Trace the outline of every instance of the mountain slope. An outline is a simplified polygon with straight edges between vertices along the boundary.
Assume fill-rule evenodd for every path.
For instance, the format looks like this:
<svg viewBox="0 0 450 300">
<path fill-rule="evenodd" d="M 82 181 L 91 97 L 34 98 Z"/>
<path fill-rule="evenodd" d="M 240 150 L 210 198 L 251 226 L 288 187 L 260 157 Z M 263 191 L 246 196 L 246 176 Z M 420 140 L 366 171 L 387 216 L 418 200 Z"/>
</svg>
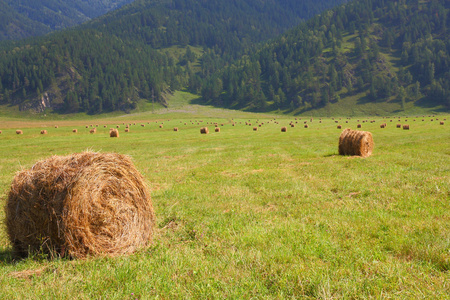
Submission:
<svg viewBox="0 0 450 300">
<path fill-rule="evenodd" d="M 52 31 L 74 26 L 104 14 L 125 4 L 132 2 L 134 0 L 74 0 L 70 1 L 64 0 L 23 0 L 19 1 L 15 0 L 0 0 L 0 40 L 8 39 L 13 40 L 21 39 L 26 37 L 43 35 Z"/>
<path fill-rule="evenodd" d="M 238 0 L 227 1 L 211 0 L 207 1 L 179 0 L 139 1 L 79 27 L 33 41 L 24 41 L 5 48 L 0 57 L 0 101 L 20 106 L 24 109 L 33 108 L 39 110 L 49 106 L 62 112 L 86 111 L 92 113 L 121 109 L 126 110 L 133 108 L 141 99 L 164 102 L 164 93 L 188 87 L 199 91 L 207 78 L 253 47 L 256 43 L 269 39 L 323 8 L 338 3 L 343 0 L 304 1 L 300 4 L 295 0 Z"/>
<path fill-rule="evenodd" d="M 288 109 L 295 112 L 300 112 L 323 107 L 347 98 L 357 98 L 356 103 L 397 103 L 400 111 L 411 102 L 417 105 L 441 105 L 450 107 L 450 47 L 449 20 L 450 2 L 442 0 L 428 1 L 405 0 L 401 1 L 367 0 L 354 1 L 322 14 L 264 46 L 255 54 L 226 69 L 220 74 L 214 77 L 204 86 L 202 94 L 205 101 L 221 106 L 259 110 Z"/>
</svg>

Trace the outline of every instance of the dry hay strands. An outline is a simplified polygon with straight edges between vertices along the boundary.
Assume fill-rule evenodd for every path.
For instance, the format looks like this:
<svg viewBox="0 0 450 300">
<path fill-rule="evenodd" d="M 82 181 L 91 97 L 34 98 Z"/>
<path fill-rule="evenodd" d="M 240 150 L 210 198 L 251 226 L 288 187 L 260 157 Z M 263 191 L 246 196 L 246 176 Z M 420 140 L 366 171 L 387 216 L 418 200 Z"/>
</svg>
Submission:
<svg viewBox="0 0 450 300">
<path fill-rule="evenodd" d="M 287 132 L 287 127 L 281 127 L 281 132 Z"/>
<path fill-rule="evenodd" d="M 12 182 L 5 209 L 7 234 L 16 255 L 24 256 L 35 253 L 46 253 L 52 258 L 59 257 L 83 258 L 89 256 L 111 256 L 129 254 L 150 244 L 155 224 L 155 217 L 149 190 L 142 176 L 137 170 L 128 156 L 114 153 L 83 152 L 66 156 L 54 156 L 36 163 L 31 169 L 18 172 Z"/>
<path fill-rule="evenodd" d="M 47 130 L 41 130 L 40 133 L 41 134 L 43 135 L 48 134 Z"/>
<path fill-rule="evenodd" d="M 208 134 L 209 132 L 208 128 L 207 127 L 203 127 L 200 129 L 200 133 L 203 134 Z"/>
<path fill-rule="evenodd" d="M 119 137 L 119 131 L 117 129 L 114 129 L 110 130 L 110 137 Z"/>
<path fill-rule="evenodd" d="M 92 130 L 91 128 L 89 132 L 92 134 L 95 134 L 96 132 L 96 128 L 92 128 Z"/>
<path fill-rule="evenodd" d="M 179 128 L 178 130 L 178 127 L 174 127 L 173 131 L 178 132 Z"/>
<path fill-rule="evenodd" d="M 355 155 L 364 157 L 368 157 L 372 154 L 374 146 L 373 138 L 371 133 L 366 131 L 358 131 L 349 129 L 345 129 L 341 134 L 339 140 L 339 155 Z"/>
<path fill-rule="evenodd" d="M 19 134 L 23 134 L 23 131 L 21 130 L 16 130 L 16 134 L 21 135 Z"/>
<path fill-rule="evenodd" d="M 403 126 L 403 130 L 409 130 L 410 128 L 411 127 L 407 124 L 406 124 L 404 125 Z"/>
<path fill-rule="evenodd" d="M 73 133 L 77 133 L 79 131 L 77 129 L 73 129 L 72 131 Z"/>
<path fill-rule="evenodd" d="M 215 132 L 220 132 L 220 128 L 218 127 L 216 127 L 215 130 Z"/>
</svg>

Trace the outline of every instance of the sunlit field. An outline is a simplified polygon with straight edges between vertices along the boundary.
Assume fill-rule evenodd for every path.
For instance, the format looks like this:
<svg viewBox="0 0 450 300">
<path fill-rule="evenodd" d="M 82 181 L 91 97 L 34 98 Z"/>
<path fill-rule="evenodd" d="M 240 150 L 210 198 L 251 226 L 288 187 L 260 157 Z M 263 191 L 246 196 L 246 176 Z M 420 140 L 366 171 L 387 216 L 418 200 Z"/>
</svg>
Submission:
<svg viewBox="0 0 450 300">
<path fill-rule="evenodd" d="M 52 155 L 66 155 L 87 150 L 128 154 L 148 182 L 157 218 L 157 226 L 152 246 L 129 256 L 106 258 L 93 257 L 84 260 L 50 259 L 38 254 L 23 260 L 14 258 L 3 226 L 0 231 L 0 299 L 145 299 L 154 298 L 169 299 L 254 298 L 273 299 L 296 298 L 324 299 L 339 298 L 450 298 L 450 117 L 442 115 L 431 116 L 344 118 L 277 117 L 240 113 L 235 117 L 230 113 L 189 115 L 185 112 L 112 117 L 107 119 L 35 121 L 24 122 L 6 118 L 0 122 L 0 190 L 3 208 L 10 184 L 16 172 Z M 372 156 L 365 158 L 338 155 L 338 138 L 344 128 L 357 129 L 357 124 L 373 134 L 375 146 Z M 120 138 L 109 138 L 109 129 L 119 126 Z M 397 124 L 410 124 L 410 129 L 395 128 Z M 210 134 L 200 134 L 200 127 L 208 127 Z M 5 215 L 1 208 L 0 217 L 3 223 Z M 130 124 L 130 132 L 125 132 L 126 124 Z M 287 132 L 281 132 L 281 126 L 287 126 Z M 96 126 L 97 133 L 88 133 Z M 215 122 L 221 132 L 215 132 Z M 18 129 L 23 131 L 22 135 L 15 134 Z M 44 128 L 49 134 L 39 134 Z"/>
</svg>

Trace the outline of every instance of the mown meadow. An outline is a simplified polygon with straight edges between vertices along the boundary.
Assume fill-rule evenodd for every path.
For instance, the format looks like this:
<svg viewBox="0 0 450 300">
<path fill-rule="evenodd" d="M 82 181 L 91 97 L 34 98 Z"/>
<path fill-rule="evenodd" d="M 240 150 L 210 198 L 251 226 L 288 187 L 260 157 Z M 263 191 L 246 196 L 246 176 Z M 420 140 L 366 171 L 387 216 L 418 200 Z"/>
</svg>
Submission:
<svg viewBox="0 0 450 300">
<path fill-rule="evenodd" d="M 354 298 L 450 298 L 450 115 L 386 117 L 319 118 L 263 115 L 241 113 L 197 114 L 174 112 L 167 114 L 142 114 L 93 120 L 18 121 L 4 117 L 0 126 L 0 190 L 2 207 L 14 173 L 52 155 L 63 155 L 88 150 L 129 154 L 150 186 L 157 219 L 153 245 L 130 256 L 78 260 L 60 259 L 50 260 L 40 254 L 21 260 L 13 258 L 4 226 L 0 231 L 0 299 L 147 299 L 151 298 L 172 299 L 274 299 L 297 298 L 311 299 Z M 343 128 L 355 128 L 359 122 L 364 130 L 372 132 L 375 144 L 373 155 L 367 158 L 338 156 L 338 139 Z M 120 138 L 110 138 L 108 131 L 119 124 Z M 397 129 L 395 124 L 410 124 L 410 130 Z M 210 134 L 200 135 L 200 127 L 209 127 Z M 97 133 L 89 134 L 90 125 L 98 125 Z M 218 123 L 221 132 L 214 132 L 214 122 Z M 131 124 L 129 133 L 124 132 L 125 124 Z M 281 133 L 281 126 L 288 126 L 287 132 Z M 16 135 L 17 128 L 23 130 L 23 135 Z M 387 123 L 387 129 L 380 128 L 381 123 Z M 39 134 L 42 129 L 49 131 L 46 135 Z M 1 209 L 0 221 L 6 216 Z M 310 128 L 303 128 L 305 120 Z"/>
</svg>

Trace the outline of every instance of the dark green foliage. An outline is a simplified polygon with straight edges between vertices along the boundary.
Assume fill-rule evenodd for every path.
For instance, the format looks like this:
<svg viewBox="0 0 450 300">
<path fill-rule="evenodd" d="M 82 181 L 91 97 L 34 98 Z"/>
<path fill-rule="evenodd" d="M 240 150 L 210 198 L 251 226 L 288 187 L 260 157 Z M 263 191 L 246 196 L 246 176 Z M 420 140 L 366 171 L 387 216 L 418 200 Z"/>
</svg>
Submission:
<svg viewBox="0 0 450 300">
<path fill-rule="evenodd" d="M 248 59 L 243 60 L 221 73 L 225 89 L 222 98 L 229 99 L 226 103 L 238 107 L 252 107 L 255 101 L 227 95 L 231 91 L 235 92 L 241 88 L 251 85 L 260 87 L 270 109 L 300 107 L 319 107 L 339 100 L 342 96 L 351 95 L 356 92 L 366 92 L 368 101 L 389 101 L 397 99 L 403 103 L 409 99 L 416 100 L 421 96 L 431 99 L 437 104 L 450 105 L 450 37 L 448 29 L 450 2 L 443 0 L 424 1 L 410 0 L 397 1 L 367 0 L 363 1 L 353 1 L 317 16 L 264 46 Z M 398 57 L 400 71 L 396 72 L 390 67 L 386 57 Z M 261 66 L 261 76 L 249 76 L 247 69 L 252 68 L 257 64 Z M 413 91 L 412 97 L 405 97 L 408 90 Z M 341 45 L 345 42 L 351 49 L 347 50 Z M 216 104 L 221 104 L 223 99 L 217 99 Z M 299 95 L 303 101 L 295 101 Z"/>
<path fill-rule="evenodd" d="M 0 78 L 3 88 L 3 102 L 22 104 L 46 94 L 51 95 L 53 108 L 63 112 L 81 111 L 95 113 L 120 109 L 127 111 L 134 108 L 140 99 L 150 100 L 154 94 L 156 101 L 164 102 L 162 94 L 171 90 L 187 88 L 194 92 L 203 94 L 205 98 L 226 103 L 231 99 L 222 99 L 224 89 L 229 87 L 230 82 L 214 75 L 235 59 L 251 50 L 255 44 L 273 37 L 327 7 L 339 3 L 344 0 L 302 1 L 251 0 L 229 1 L 215 0 L 203 1 L 185 0 L 163 1 L 145 1 L 139 0 L 125 7 L 75 29 L 57 33 L 35 40 L 23 41 L 0 47 Z M 232 91 L 242 102 L 251 101 L 258 107 L 265 108 L 264 94 L 258 78 L 261 74 L 261 67 L 248 69 L 250 79 L 254 78 L 254 85 L 243 84 Z M 172 46 L 178 46 L 186 49 L 185 54 L 178 57 L 168 51 L 157 51 Z M 280 79 L 285 83 L 291 82 L 288 73 L 280 72 Z M 202 54 L 196 55 L 190 46 L 204 49 Z M 283 103 L 288 103 L 284 92 L 277 93 Z M 205 84 L 205 78 L 211 80 Z"/>
</svg>

